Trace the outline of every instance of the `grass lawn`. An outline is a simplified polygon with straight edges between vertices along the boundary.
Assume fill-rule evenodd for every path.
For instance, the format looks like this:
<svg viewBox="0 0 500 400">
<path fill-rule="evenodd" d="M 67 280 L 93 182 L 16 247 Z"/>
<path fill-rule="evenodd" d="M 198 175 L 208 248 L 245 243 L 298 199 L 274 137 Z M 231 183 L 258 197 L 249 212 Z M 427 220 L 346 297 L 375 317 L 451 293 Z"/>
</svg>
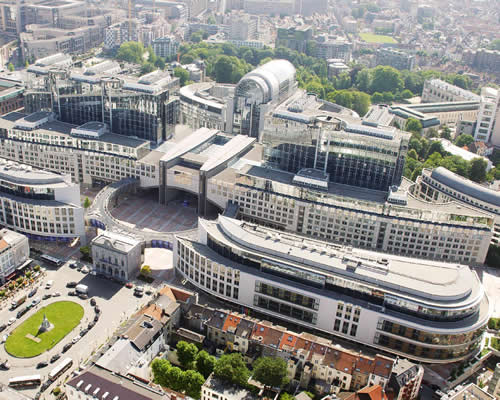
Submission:
<svg viewBox="0 0 500 400">
<path fill-rule="evenodd" d="M 385 35 L 381 35 L 370 33 L 360 33 L 360 37 L 366 42 L 373 43 L 385 43 L 394 44 L 398 42 L 393 38 L 393 37 Z"/>
<path fill-rule="evenodd" d="M 13 356 L 24 358 L 34 357 L 53 347 L 71 331 L 74 327 L 78 325 L 84 314 L 83 307 L 76 303 L 69 301 L 60 301 L 42 308 L 36 313 L 30 317 L 18 327 L 13 332 L 7 339 L 5 346 L 6 351 Z M 54 325 L 53 329 L 37 336 L 38 329 L 43 319 L 44 312 L 48 320 Z M 25 337 L 28 333 L 42 340 L 38 343 Z"/>
</svg>

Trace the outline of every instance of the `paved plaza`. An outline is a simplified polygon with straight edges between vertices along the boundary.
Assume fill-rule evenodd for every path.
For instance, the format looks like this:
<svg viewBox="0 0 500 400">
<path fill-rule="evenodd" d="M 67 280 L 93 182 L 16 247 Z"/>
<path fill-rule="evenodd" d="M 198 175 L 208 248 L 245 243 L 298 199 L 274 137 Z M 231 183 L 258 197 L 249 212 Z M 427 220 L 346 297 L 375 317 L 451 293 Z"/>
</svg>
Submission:
<svg viewBox="0 0 500 400">
<path fill-rule="evenodd" d="M 197 228 L 197 218 L 196 205 L 192 200 L 187 204 L 183 203 L 183 199 L 174 201 L 167 205 L 163 205 L 158 203 L 156 192 L 140 192 L 136 195 L 127 195 L 120 199 L 118 206 L 111 210 L 112 216 L 139 229 L 162 232 L 177 232 Z"/>
</svg>

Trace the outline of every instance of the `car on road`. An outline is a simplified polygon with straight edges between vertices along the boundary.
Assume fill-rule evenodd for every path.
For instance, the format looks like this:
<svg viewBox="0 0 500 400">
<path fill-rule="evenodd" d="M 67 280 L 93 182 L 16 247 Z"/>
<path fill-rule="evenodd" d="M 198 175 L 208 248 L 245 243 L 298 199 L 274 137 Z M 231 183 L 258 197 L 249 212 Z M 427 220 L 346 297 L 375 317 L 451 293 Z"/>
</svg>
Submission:
<svg viewBox="0 0 500 400">
<path fill-rule="evenodd" d="M 94 310 L 96 314 L 100 314 L 101 310 L 100 310 L 99 306 L 96 305 L 94 308 Z"/>
<path fill-rule="evenodd" d="M 46 361 L 43 361 L 39 362 L 36 366 L 37 369 L 39 369 L 47 367 L 50 364 Z"/>
<path fill-rule="evenodd" d="M 90 301 L 91 306 L 96 306 L 96 300 L 93 298 L 91 298 Z"/>
<path fill-rule="evenodd" d="M 31 302 L 31 307 L 33 307 L 39 304 L 40 302 L 40 298 L 36 297 L 38 298 L 33 299 L 32 304 Z"/>
<path fill-rule="evenodd" d="M 145 291 L 146 296 L 147 295 L 151 295 L 153 292 L 153 290 L 152 289 L 148 287 Z"/>
<path fill-rule="evenodd" d="M 7 328 L 7 324 L 1 324 L 0 327 L 0 332 L 1 332 Z"/>
<path fill-rule="evenodd" d="M 44 382 L 40 388 L 40 392 L 43 392 L 48 389 L 51 384 L 52 384 L 52 381 L 48 380 L 45 383 Z"/>
<path fill-rule="evenodd" d="M 86 266 L 85 266 L 81 268 L 81 272 L 85 274 L 89 273 L 90 271 L 88 267 Z"/>
<path fill-rule="evenodd" d="M 96 314 L 94 318 L 94 322 L 97 322 L 99 319 L 99 314 Z"/>
<path fill-rule="evenodd" d="M 57 354 L 53 355 L 50 359 L 50 363 L 53 363 L 58 360 L 61 356 L 60 354 Z"/>
<path fill-rule="evenodd" d="M 88 324 L 87 328 L 88 330 L 92 329 L 95 325 L 95 323 L 96 322 L 92 321 Z"/>
<path fill-rule="evenodd" d="M 50 298 L 51 296 L 52 298 L 52 295 L 48 293 L 47 293 L 43 295 L 42 299 L 45 300 Z"/>
<path fill-rule="evenodd" d="M 73 281 L 69 282 L 66 285 L 67 288 L 75 288 L 77 286 L 77 282 Z"/>
<path fill-rule="evenodd" d="M 69 291 L 68 294 L 68 296 L 76 296 L 77 295 L 76 291 Z"/>
<path fill-rule="evenodd" d="M 130 289 L 133 288 L 133 284 L 130 282 L 128 282 L 125 286 L 125 287 Z"/>
<path fill-rule="evenodd" d="M 13 324 L 17 319 L 16 317 L 12 317 L 8 320 L 8 324 L 9 326 Z"/>
<path fill-rule="evenodd" d="M 134 290 L 134 296 L 138 297 L 142 297 L 144 293 L 144 288 L 140 286 L 136 286 Z"/>
<path fill-rule="evenodd" d="M 76 270 L 80 272 L 81 271 L 83 266 L 82 265 L 78 265 L 76 269 Z"/>
<path fill-rule="evenodd" d="M 62 350 L 63 354 L 64 353 L 70 349 L 72 347 L 73 343 L 70 342 L 65 345 L 64 346 Z"/>
<path fill-rule="evenodd" d="M 78 267 L 78 263 L 74 261 L 72 262 L 70 262 L 69 266 L 74 269 Z"/>
<path fill-rule="evenodd" d="M 50 280 L 46 282 L 45 289 L 49 289 L 53 286 L 54 282 L 53 280 Z"/>
<path fill-rule="evenodd" d="M 8 337 L 8 335 L 3 335 L 2 339 L 1 339 L 0 343 L 3 343 L 1 344 L 5 343 Z"/>
<path fill-rule="evenodd" d="M 60 292 L 56 292 L 52 294 L 52 297 L 57 297 L 61 296 L 61 293 Z"/>
<path fill-rule="evenodd" d="M 90 330 L 86 329 L 84 329 L 80 332 L 80 336 L 82 337 L 85 336 L 88 332 Z"/>
<path fill-rule="evenodd" d="M 81 337 L 82 336 L 78 335 L 72 339 L 72 343 L 74 344 L 78 342 L 81 338 Z"/>
<path fill-rule="evenodd" d="M 9 366 L 8 360 L 4 360 L 6 361 L 0 363 L 0 369 L 5 370 L 9 370 L 10 368 L 10 364 Z"/>
<path fill-rule="evenodd" d="M 28 297 L 32 297 L 37 293 L 38 287 L 35 287 L 34 289 L 29 292 Z"/>
<path fill-rule="evenodd" d="M 20 318 L 29 311 L 30 307 L 31 306 L 28 306 L 23 309 L 17 312 L 16 317 L 18 319 Z"/>
</svg>

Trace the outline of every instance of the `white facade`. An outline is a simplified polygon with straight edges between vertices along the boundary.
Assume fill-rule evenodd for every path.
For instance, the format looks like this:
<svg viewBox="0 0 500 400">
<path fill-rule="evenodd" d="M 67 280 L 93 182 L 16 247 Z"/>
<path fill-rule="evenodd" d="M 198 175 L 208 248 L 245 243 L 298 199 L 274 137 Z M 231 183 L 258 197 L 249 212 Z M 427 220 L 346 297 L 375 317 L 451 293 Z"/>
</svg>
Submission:
<svg viewBox="0 0 500 400">
<path fill-rule="evenodd" d="M 72 183 L 70 175 L 62 175 L 42 170 L 36 170 L 29 166 L 14 163 L 0 158 L 0 223 L 9 228 L 23 233 L 31 238 L 45 240 L 59 240 L 68 241 L 79 237 L 84 244 L 86 239 L 84 224 L 84 210 L 81 205 L 79 185 Z"/>
<path fill-rule="evenodd" d="M 441 102 L 448 101 L 446 102 L 465 101 L 480 101 L 480 96 L 477 95 L 469 91 L 448 83 L 439 79 L 433 79 L 425 81 L 422 96 L 422 103 L 437 102 Z"/>
<path fill-rule="evenodd" d="M 0 281 L 3 283 L 7 277 L 15 271 L 17 267 L 28 261 L 30 252 L 29 243 L 27 237 L 14 231 L 3 229 L 0 232 Z"/>
<path fill-rule="evenodd" d="M 500 96 L 499 91 L 493 88 L 485 87 L 481 89 L 481 98 L 480 107 L 477 119 L 476 128 L 474 134 L 474 140 L 484 142 L 492 141 L 496 141 L 492 144 L 500 144 L 500 138 L 493 138 L 492 134 L 495 123 Z"/>
<path fill-rule="evenodd" d="M 421 361 L 441 363 L 466 358 L 476 349 L 489 316 L 489 303 L 477 275 L 467 267 L 384 255 L 338 246 L 276 231 L 220 216 L 217 223 L 200 220 L 198 241 L 177 236 L 174 246 L 174 264 L 176 271 L 193 284 L 209 294 L 258 311 L 268 315 L 302 325 Z M 443 278 L 447 283 L 438 283 Z"/>
<path fill-rule="evenodd" d="M 179 43 L 174 36 L 166 36 L 155 39 L 152 43 L 152 46 L 156 56 L 164 58 L 169 59 L 177 55 L 179 48 Z"/>
<path fill-rule="evenodd" d="M 126 281 L 135 278 L 140 268 L 142 256 L 142 251 L 141 242 L 135 239 L 109 231 L 103 231 L 100 235 L 93 239 L 91 243 L 92 247 L 92 256 L 94 265 L 94 269 L 97 274 L 108 275 Z"/>
</svg>

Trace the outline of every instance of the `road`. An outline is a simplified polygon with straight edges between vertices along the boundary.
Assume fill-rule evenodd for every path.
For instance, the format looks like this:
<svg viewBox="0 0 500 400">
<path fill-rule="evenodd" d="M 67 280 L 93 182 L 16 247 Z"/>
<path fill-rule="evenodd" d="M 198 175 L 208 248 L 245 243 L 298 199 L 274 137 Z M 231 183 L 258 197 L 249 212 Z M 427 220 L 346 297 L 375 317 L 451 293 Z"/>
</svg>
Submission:
<svg viewBox="0 0 500 400">
<path fill-rule="evenodd" d="M 126 288 L 121 284 L 103 278 L 87 275 L 70 268 L 68 262 L 65 265 L 57 270 L 47 270 L 47 275 L 35 296 L 41 298 L 47 292 L 52 293 L 61 292 L 62 296 L 44 300 L 36 307 L 1 333 L 2 336 L 14 329 L 41 307 L 55 301 L 68 300 L 75 301 L 84 307 L 85 313 L 79 325 L 55 346 L 50 350 L 37 357 L 26 359 L 15 358 L 7 354 L 3 345 L 0 346 L 0 360 L 8 359 L 11 369 L 0 374 L 0 383 L 8 385 L 9 378 L 26 375 L 41 374 L 44 382 L 50 370 L 65 357 L 71 357 L 75 363 L 65 376 L 85 362 L 93 353 L 110 338 L 118 327 L 148 301 L 151 297 L 136 298 L 131 290 Z M 68 290 L 65 284 L 70 281 L 84 284 L 89 287 L 89 295 L 95 298 L 101 310 L 101 315 L 96 325 L 79 341 L 66 352 L 53 364 L 41 369 L 36 369 L 36 364 L 41 361 L 47 361 L 56 353 L 61 354 L 63 346 L 77 336 L 82 329 L 87 327 L 88 323 L 94 319 L 95 313 L 90 304 L 90 300 L 82 300 L 73 296 L 67 296 Z M 0 321 L 7 321 L 20 310 L 11 311 L 5 308 L 0 313 Z M 54 280 L 54 286 L 48 290 L 43 287 L 48 280 Z M 44 392 L 47 400 L 51 389 L 57 385 L 53 384 L 51 388 Z M 23 393 L 31 395 L 35 394 L 37 390 L 23 391 Z M 55 384 L 60 385 L 64 381 L 62 376 Z M 22 295 L 18 294 L 16 298 Z"/>
</svg>

